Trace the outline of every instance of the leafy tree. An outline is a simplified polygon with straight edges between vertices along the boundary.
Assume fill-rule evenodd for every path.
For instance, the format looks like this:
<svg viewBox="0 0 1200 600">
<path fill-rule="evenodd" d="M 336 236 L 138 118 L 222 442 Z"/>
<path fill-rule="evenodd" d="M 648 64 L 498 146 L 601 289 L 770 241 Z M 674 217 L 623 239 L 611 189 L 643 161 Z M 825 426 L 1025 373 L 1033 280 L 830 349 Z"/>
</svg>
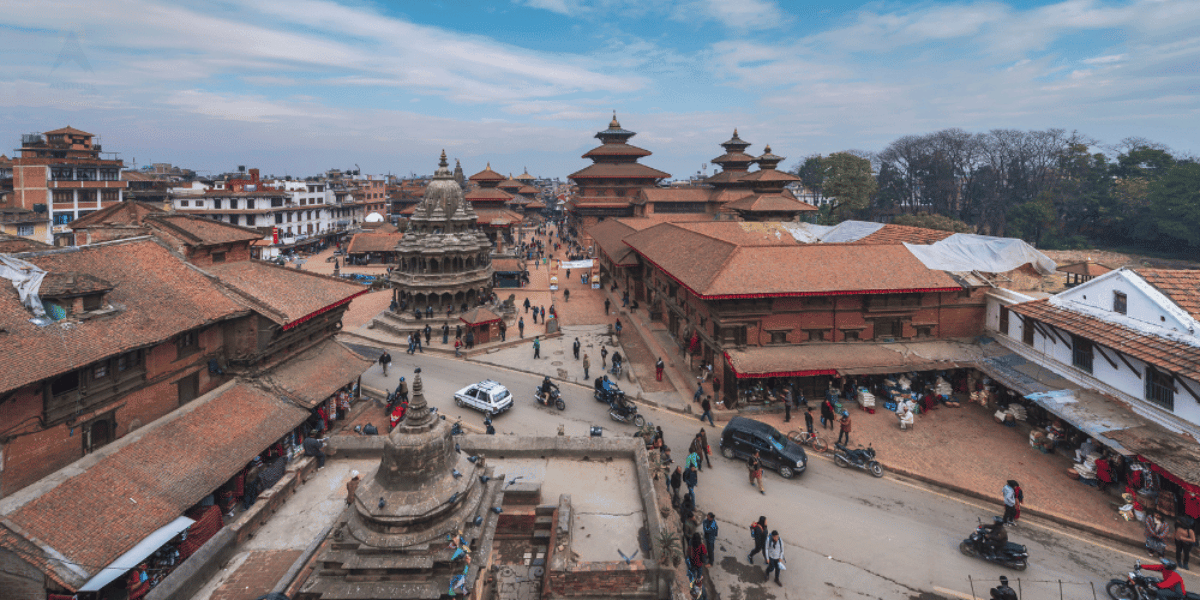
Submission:
<svg viewBox="0 0 1200 600">
<path fill-rule="evenodd" d="M 822 165 L 822 156 L 818 153 L 805 158 L 805 160 L 793 170 L 793 174 L 799 177 L 803 186 L 814 194 L 819 204 L 823 196 L 824 180 L 825 177 Z"/>
<path fill-rule="evenodd" d="M 1148 198 L 1150 207 L 1148 216 L 1153 229 L 1159 234 L 1151 245 L 1163 247 L 1176 243 L 1181 243 L 1191 247 L 1200 247 L 1200 164 L 1185 162 L 1169 167 L 1162 176 L 1150 184 Z"/>
<path fill-rule="evenodd" d="M 853 213 L 861 211 L 867 208 L 878 187 L 870 160 L 847 152 L 839 152 L 820 159 L 823 173 L 823 191 L 826 196 L 833 199 L 831 203 L 831 210 L 835 217 L 842 219 L 849 218 Z"/>
<path fill-rule="evenodd" d="M 1036 246 L 1041 244 L 1044 237 L 1054 232 L 1058 223 L 1052 202 L 1044 195 L 1035 200 L 1021 204 L 1008 211 L 1007 233 L 1011 236 L 1020 238 L 1032 243 Z"/>
<path fill-rule="evenodd" d="M 922 212 L 914 215 L 910 214 L 897 216 L 893 221 L 894 224 L 961 233 L 974 233 L 975 228 L 966 223 L 941 214 Z"/>
</svg>

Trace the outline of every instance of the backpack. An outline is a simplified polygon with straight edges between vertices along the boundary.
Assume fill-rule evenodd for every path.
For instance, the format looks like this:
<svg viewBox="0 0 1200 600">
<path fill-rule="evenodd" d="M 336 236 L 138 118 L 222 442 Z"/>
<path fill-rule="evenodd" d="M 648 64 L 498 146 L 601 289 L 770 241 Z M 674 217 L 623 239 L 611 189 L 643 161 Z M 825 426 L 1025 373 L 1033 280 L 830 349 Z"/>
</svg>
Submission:
<svg viewBox="0 0 1200 600">
<path fill-rule="evenodd" d="M 750 531 L 752 539 L 753 540 L 757 541 L 757 537 L 759 536 L 759 531 L 761 531 L 761 528 L 758 522 L 755 522 L 750 525 Z"/>
</svg>

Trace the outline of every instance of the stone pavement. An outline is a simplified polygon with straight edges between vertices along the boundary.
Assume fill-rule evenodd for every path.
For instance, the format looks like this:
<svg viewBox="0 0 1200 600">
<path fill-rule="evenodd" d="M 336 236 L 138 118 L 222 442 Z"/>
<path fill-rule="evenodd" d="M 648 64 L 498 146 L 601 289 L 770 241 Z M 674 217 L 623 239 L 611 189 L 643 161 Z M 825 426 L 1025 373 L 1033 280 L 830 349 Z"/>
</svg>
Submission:
<svg viewBox="0 0 1200 600">
<path fill-rule="evenodd" d="M 210 595 L 210 600 L 252 600 L 272 589 L 302 553 L 302 550 L 263 550 L 248 553 L 236 570 Z"/>
<path fill-rule="evenodd" d="M 853 446 L 870 444 L 887 471 L 906 476 L 992 503 L 998 516 L 1003 512 L 1001 493 L 1008 478 L 1020 482 L 1026 498 L 1021 518 L 1032 515 L 1084 530 L 1108 538 L 1140 546 L 1145 542 L 1140 523 L 1124 521 L 1116 511 L 1119 499 L 1115 489 L 1106 494 L 1066 476 L 1072 460 L 1063 454 L 1044 454 L 1028 445 L 1029 426 L 1021 422 L 1013 429 L 994 423 L 989 410 L 975 404 L 965 403 L 962 408 L 943 407 L 918 417 L 912 430 L 900 431 L 896 415 L 879 407 L 873 416 L 854 405 L 843 405 L 849 410 L 852 421 L 851 441 Z M 784 423 L 782 412 L 756 415 L 756 419 L 772 424 L 783 433 L 804 428 L 803 412 L 793 411 L 791 423 Z M 820 434 L 831 443 L 838 437 L 836 430 L 820 430 L 819 407 L 812 401 L 815 424 Z M 1018 539 L 1022 536 L 1020 524 L 1011 534 Z"/>
</svg>

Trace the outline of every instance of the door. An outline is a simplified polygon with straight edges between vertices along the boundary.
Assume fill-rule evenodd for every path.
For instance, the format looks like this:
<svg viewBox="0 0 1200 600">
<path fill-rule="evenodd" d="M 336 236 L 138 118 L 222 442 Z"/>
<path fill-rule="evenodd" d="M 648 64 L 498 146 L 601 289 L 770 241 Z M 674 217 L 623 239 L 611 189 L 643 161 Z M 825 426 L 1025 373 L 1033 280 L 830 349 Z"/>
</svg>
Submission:
<svg viewBox="0 0 1200 600">
<path fill-rule="evenodd" d="M 781 458 L 776 450 L 771 443 L 760 434 L 755 434 L 753 439 L 754 443 L 754 449 L 758 450 L 760 454 L 760 458 L 765 468 L 769 468 L 773 470 L 777 470 L 781 462 Z"/>
</svg>

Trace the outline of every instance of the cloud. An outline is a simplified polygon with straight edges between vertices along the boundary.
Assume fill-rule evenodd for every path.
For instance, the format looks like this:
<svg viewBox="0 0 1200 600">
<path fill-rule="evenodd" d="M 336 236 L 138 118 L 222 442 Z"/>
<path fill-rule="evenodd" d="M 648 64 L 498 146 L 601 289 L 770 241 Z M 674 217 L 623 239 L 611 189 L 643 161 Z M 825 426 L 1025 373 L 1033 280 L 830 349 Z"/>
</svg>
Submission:
<svg viewBox="0 0 1200 600">
<path fill-rule="evenodd" d="M 1082 63 L 1093 65 L 1117 63 L 1125 59 L 1126 54 L 1117 54 L 1115 55 L 1111 55 L 1101 56 L 1083 60 Z"/>
<path fill-rule="evenodd" d="M 755 30 L 774 29 L 787 26 L 793 19 L 772 0 L 691 0 L 679 3 L 673 12 L 673 18 L 686 22 L 693 21 L 699 16 L 721 24 L 738 32 L 746 32 Z"/>
<path fill-rule="evenodd" d="M 581 9 L 580 5 L 576 2 L 565 0 L 513 0 L 518 4 L 533 8 L 547 10 L 558 14 L 570 16 L 578 13 Z"/>
</svg>

